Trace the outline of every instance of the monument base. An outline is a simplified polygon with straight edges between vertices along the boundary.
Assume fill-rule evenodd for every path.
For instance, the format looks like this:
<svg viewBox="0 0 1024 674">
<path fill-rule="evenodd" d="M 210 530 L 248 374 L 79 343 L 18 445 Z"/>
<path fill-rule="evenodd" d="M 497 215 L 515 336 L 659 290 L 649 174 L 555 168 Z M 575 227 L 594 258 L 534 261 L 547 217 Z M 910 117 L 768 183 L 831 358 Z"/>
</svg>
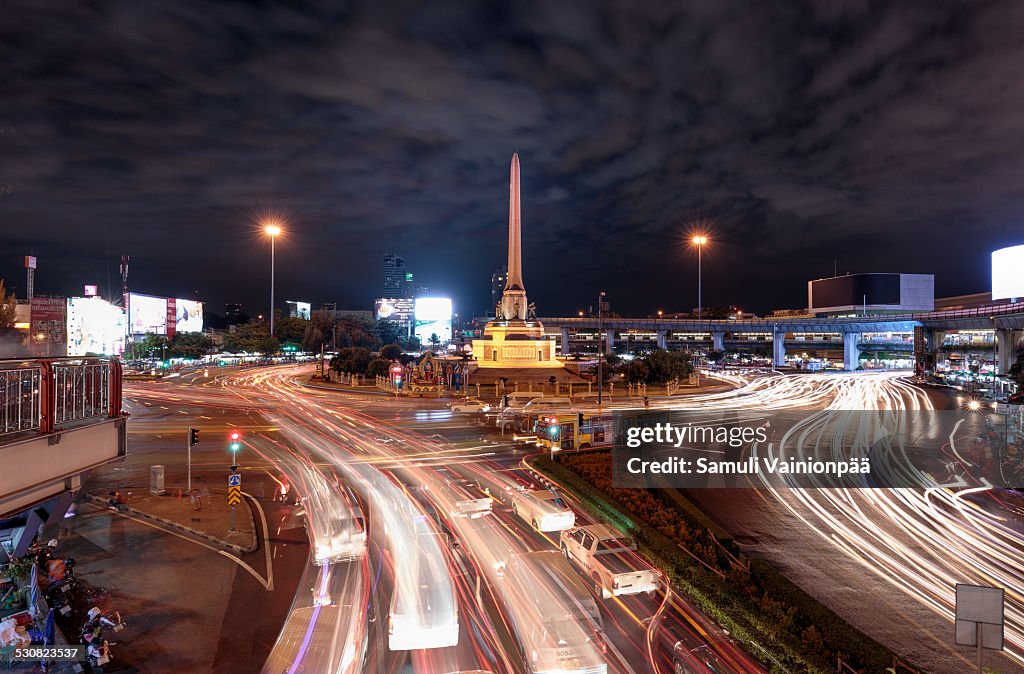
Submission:
<svg viewBox="0 0 1024 674">
<path fill-rule="evenodd" d="M 534 320 L 506 320 L 494 319 L 485 326 L 482 338 L 474 339 L 472 346 L 474 359 L 478 368 L 562 368 L 563 364 L 555 358 L 555 340 L 546 336 L 542 324 Z"/>
</svg>

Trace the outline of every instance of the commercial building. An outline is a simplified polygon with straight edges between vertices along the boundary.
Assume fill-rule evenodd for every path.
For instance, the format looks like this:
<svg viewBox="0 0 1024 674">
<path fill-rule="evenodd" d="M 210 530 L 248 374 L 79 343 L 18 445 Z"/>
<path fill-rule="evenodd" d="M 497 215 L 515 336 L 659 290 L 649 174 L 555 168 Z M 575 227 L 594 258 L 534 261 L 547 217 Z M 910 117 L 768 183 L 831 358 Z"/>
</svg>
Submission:
<svg viewBox="0 0 1024 674">
<path fill-rule="evenodd" d="M 322 321 L 337 322 L 344 318 L 349 318 L 370 321 L 374 320 L 374 315 L 372 311 L 359 309 L 336 309 L 336 303 L 324 304 L 321 309 L 312 311 L 310 315 L 313 320 Z"/>
<path fill-rule="evenodd" d="M 508 271 L 507 266 L 503 265 L 499 267 L 496 267 L 492 273 L 491 280 L 491 303 L 487 313 L 490 314 L 497 305 L 501 298 L 506 283 Z"/>
<path fill-rule="evenodd" d="M 229 303 L 225 305 L 225 314 L 226 322 L 230 325 L 234 325 L 240 323 L 243 316 L 242 305 L 237 303 Z"/>
<path fill-rule="evenodd" d="M 818 316 L 839 315 L 901 313 L 932 311 L 934 307 L 934 274 L 874 273 L 858 273 L 808 281 L 808 312 Z"/>
<path fill-rule="evenodd" d="M 386 253 L 384 257 L 383 297 L 391 299 L 400 298 L 410 298 L 412 275 L 406 273 L 405 259 L 392 253 Z"/>
</svg>

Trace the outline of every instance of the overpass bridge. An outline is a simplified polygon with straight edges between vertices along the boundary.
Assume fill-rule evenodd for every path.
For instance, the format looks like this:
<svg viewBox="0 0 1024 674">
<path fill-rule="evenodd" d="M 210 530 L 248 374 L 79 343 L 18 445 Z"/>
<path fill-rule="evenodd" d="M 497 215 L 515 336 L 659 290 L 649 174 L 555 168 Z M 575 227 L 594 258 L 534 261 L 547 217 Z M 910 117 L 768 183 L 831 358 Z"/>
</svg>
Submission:
<svg viewBox="0 0 1024 674">
<path fill-rule="evenodd" d="M 708 344 L 713 350 L 725 350 L 727 342 L 733 345 L 772 344 L 774 365 L 783 366 L 787 343 L 803 347 L 832 344 L 831 336 L 836 336 L 834 347 L 843 349 L 845 369 L 856 370 L 861 351 L 886 348 L 896 351 L 934 352 L 942 345 L 948 332 L 963 330 L 992 330 L 998 349 L 998 370 L 1003 375 L 1014 362 L 1014 348 L 1024 332 L 1024 303 L 1003 303 L 967 309 L 913 313 L 835 317 L 791 317 L 727 320 L 661 318 L 581 317 L 548 317 L 539 319 L 547 329 L 560 334 L 562 353 L 568 353 L 573 335 L 590 336 L 605 332 L 603 344 L 606 352 L 611 353 L 618 333 L 620 341 L 636 333 L 649 334 L 657 347 L 666 349 L 670 341 Z"/>
<path fill-rule="evenodd" d="M 88 471 L 125 456 L 127 447 L 126 416 L 122 411 L 122 370 L 118 359 L 88 358 L 45 358 L 20 360 L 0 360 L 0 467 L 0 544 L 17 555 L 24 552 L 40 524 L 63 517 Z"/>
</svg>

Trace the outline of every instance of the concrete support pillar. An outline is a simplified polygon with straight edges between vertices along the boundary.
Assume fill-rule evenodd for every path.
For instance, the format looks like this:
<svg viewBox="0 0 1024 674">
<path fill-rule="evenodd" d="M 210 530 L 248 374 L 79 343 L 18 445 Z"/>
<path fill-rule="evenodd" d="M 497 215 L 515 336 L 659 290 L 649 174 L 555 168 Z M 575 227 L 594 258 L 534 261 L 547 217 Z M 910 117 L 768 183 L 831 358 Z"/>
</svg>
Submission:
<svg viewBox="0 0 1024 674">
<path fill-rule="evenodd" d="M 561 352 L 563 356 L 567 356 L 570 352 L 570 339 L 569 328 L 563 327 L 561 330 Z"/>
<path fill-rule="evenodd" d="M 667 330 L 660 330 L 657 332 L 656 343 L 657 348 L 664 350 L 667 349 Z"/>
<path fill-rule="evenodd" d="M 934 329 L 926 331 L 926 347 L 928 351 L 933 352 L 937 351 L 943 345 L 947 331 Z"/>
<path fill-rule="evenodd" d="M 711 332 L 712 344 L 712 349 L 716 351 L 724 351 L 725 349 L 724 344 L 725 332 Z"/>
<path fill-rule="evenodd" d="M 843 333 L 844 361 L 844 369 L 850 371 L 856 370 L 859 366 L 860 349 L 859 348 L 860 333 Z"/>
<path fill-rule="evenodd" d="M 999 329 L 995 331 L 995 336 L 997 352 L 997 359 L 996 366 L 998 375 L 1006 374 L 1016 361 L 1016 344 L 1020 337 L 1020 331 L 1005 329 Z"/>
<path fill-rule="evenodd" d="M 607 330 L 606 335 L 604 342 L 604 350 L 607 355 L 613 353 L 614 338 L 615 330 Z"/>
<path fill-rule="evenodd" d="M 785 366 L 785 355 L 786 351 L 785 346 L 785 332 L 777 332 L 773 334 L 773 367 L 781 367 Z"/>
</svg>

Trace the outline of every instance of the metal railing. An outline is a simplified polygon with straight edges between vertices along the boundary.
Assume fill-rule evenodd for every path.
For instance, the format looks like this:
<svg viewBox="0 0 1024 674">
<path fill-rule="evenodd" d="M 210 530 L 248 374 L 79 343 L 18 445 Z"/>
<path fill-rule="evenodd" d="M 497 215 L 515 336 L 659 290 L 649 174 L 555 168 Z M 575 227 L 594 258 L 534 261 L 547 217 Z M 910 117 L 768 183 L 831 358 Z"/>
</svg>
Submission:
<svg viewBox="0 0 1024 674">
<path fill-rule="evenodd" d="M 0 361 L 0 435 L 28 431 L 51 433 L 67 424 L 84 420 L 121 416 L 121 363 L 115 359 L 42 358 L 22 361 Z"/>
<path fill-rule="evenodd" d="M 81 364 L 55 363 L 53 369 L 54 390 L 55 394 L 54 417 L 56 425 L 93 417 L 106 415 L 109 408 L 109 382 L 110 368 L 109 363 Z"/>
<path fill-rule="evenodd" d="M 41 421 L 40 389 L 41 375 L 41 366 L 8 367 L 0 370 L 0 422 L 0 433 L 10 433 L 38 429 Z"/>
</svg>

